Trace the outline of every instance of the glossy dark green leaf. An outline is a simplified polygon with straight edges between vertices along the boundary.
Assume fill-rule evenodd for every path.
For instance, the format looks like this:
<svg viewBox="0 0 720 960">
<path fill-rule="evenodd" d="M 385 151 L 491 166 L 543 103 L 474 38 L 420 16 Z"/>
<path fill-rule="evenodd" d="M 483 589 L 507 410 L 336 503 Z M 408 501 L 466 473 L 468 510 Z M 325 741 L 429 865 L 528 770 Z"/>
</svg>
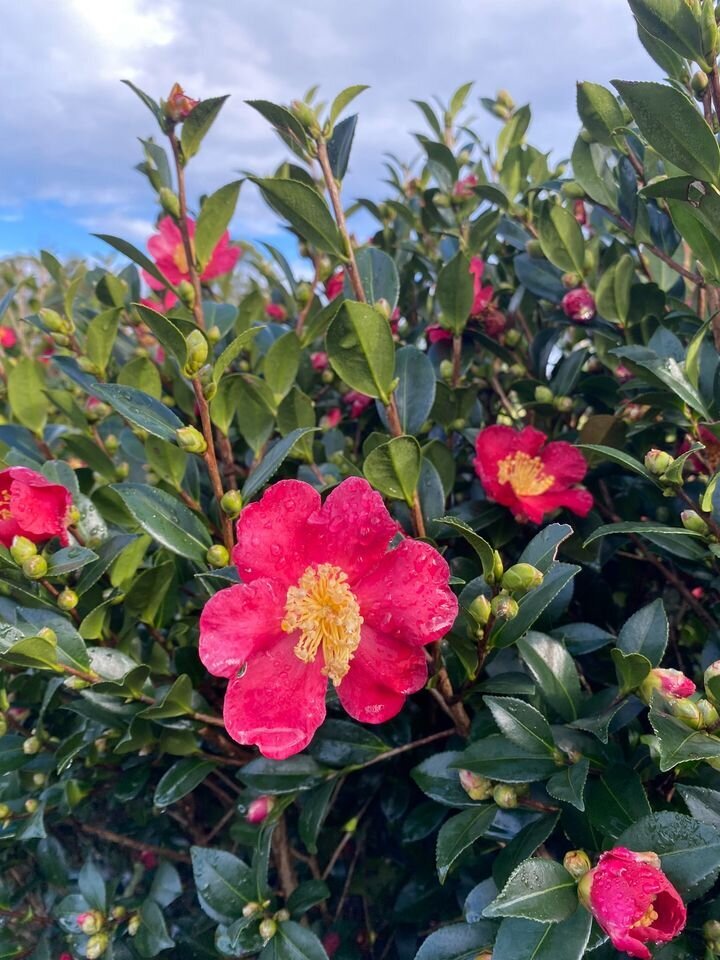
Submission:
<svg viewBox="0 0 720 960">
<path fill-rule="evenodd" d="M 242 916 L 242 910 L 246 903 L 255 899 L 257 891 L 254 884 L 250 867 L 236 856 L 224 850 L 192 846 L 191 851 L 193 872 L 198 898 L 203 911 L 216 921 L 228 923 Z"/>
<path fill-rule="evenodd" d="M 358 119 L 357 113 L 344 119 L 337 124 L 327 145 L 328 157 L 333 175 L 337 181 L 342 181 L 346 174 Z"/>
<path fill-rule="evenodd" d="M 304 239 L 320 250 L 344 257 L 343 244 L 335 222 L 325 202 L 318 192 L 300 181 L 280 178 L 248 178 L 259 187 L 268 205 L 291 224 Z"/>
<path fill-rule="evenodd" d="M 538 849 L 552 834 L 558 822 L 559 813 L 551 813 L 540 817 L 524 826 L 498 854 L 493 862 L 492 871 L 493 879 L 498 888 L 502 888 L 507 882 L 510 876 L 519 865 L 533 855 Z"/>
<path fill-rule="evenodd" d="M 635 612 L 624 624 L 619 633 L 617 643 L 618 649 L 625 653 L 639 653 L 646 657 L 653 667 L 657 667 L 661 662 L 667 646 L 669 630 L 668 620 L 662 599 L 658 598 L 648 605 Z"/>
<path fill-rule="evenodd" d="M 456 765 L 462 759 L 463 753 L 456 751 L 445 751 L 433 755 L 412 769 L 411 776 L 417 785 L 426 795 L 436 802 L 449 807 L 469 807 L 475 804 L 461 786 L 459 778 L 459 769 Z"/>
<path fill-rule="evenodd" d="M 197 153 L 203 140 L 216 118 L 220 110 L 228 98 L 227 95 L 201 100 L 193 109 L 183 122 L 181 134 L 181 141 L 183 157 L 186 162 Z"/>
<path fill-rule="evenodd" d="M 216 766 L 214 762 L 192 757 L 187 757 L 179 761 L 167 770 L 158 783 L 153 798 L 154 805 L 162 808 L 171 805 L 190 793 L 201 783 Z"/>
<path fill-rule="evenodd" d="M 303 437 L 313 432 L 315 428 L 297 428 L 275 442 L 265 455 L 261 461 L 249 474 L 242 489 L 242 495 L 245 500 L 251 499 L 256 493 L 260 491 L 276 472 L 290 453 L 295 443 Z"/>
<path fill-rule="evenodd" d="M 397 350 L 395 358 L 395 376 L 399 382 L 394 394 L 401 425 L 405 433 L 413 435 L 418 433 L 429 417 L 435 399 L 436 381 L 434 369 L 427 355 L 413 346 L 406 346 Z"/>
<path fill-rule="evenodd" d="M 661 771 L 668 771 L 681 763 L 699 760 L 717 760 L 720 756 L 720 738 L 700 730 L 694 730 L 668 713 L 660 706 L 654 703 L 650 711 L 649 718 L 658 740 L 658 746 L 660 751 L 659 766 Z"/>
<path fill-rule="evenodd" d="M 469 747 L 453 762 L 457 769 L 467 769 L 489 779 L 507 783 L 523 783 L 547 779 L 557 771 L 558 767 L 545 751 L 533 750 L 519 746 L 502 735 L 492 735 L 474 743 Z"/>
<path fill-rule="evenodd" d="M 462 252 L 458 252 L 455 256 L 444 265 L 438 275 L 436 296 L 442 312 L 443 325 L 458 335 L 464 330 L 471 312 L 473 301 L 473 277 L 469 270 L 470 265 L 468 259 Z"/>
<path fill-rule="evenodd" d="M 532 632 L 518 642 L 519 652 L 535 680 L 543 697 L 551 708 L 566 721 L 575 720 L 578 716 L 581 696 L 580 683 L 574 661 L 561 642 L 541 633 Z"/>
<path fill-rule="evenodd" d="M 549 794 L 556 799 L 570 804 L 582 812 L 585 808 L 584 792 L 589 770 L 589 762 L 586 758 L 582 758 L 576 762 L 564 768 L 550 778 L 546 784 L 546 789 Z"/>
<path fill-rule="evenodd" d="M 201 273 L 205 269 L 217 244 L 226 230 L 235 211 L 242 181 L 235 181 L 220 188 L 206 199 L 202 206 L 197 219 L 194 239 L 195 251 Z"/>
<path fill-rule="evenodd" d="M 443 824 L 438 835 L 436 849 L 436 864 L 440 884 L 444 883 L 452 866 L 461 854 L 486 832 L 491 825 L 497 812 L 497 807 L 493 804 L 478 804 L 473 808 L 462 812 L 452 817 Z"/>
<path fill-rule="evenodd" d="M 480 921 L 472 924 L 460 923 L 450 924 L 442 927 L 429 935 L 423 943 L 415 956 L 415 960 L 473 960 L 486 949 L 491 948 L 495 935 L 495 926 L 487 921 Z"/>
<path fill-rule="evenodd" d="M 206 528 L 192 511 L 177 499 L 161 490 L 144 484 L 125 483 L 112 486 L 112 488 L 141 527 L 152 537 L 172 552 L 204 564 L 206 551 L 213 544 Z"/>
<path fill-rule="evenodd" d="M 584 126 L 589 132 L 593 139 L 610 147 L 614 146 L 615 142 L 613 132 L 625 123 L 621 108 L 611 91 L 599 84 L 585 81 L 577 84 L 577 105 L 579 114 Z"/>
<path fill-rule="evenodd" d="M 493 949 L 493 960 L 581 960 L 588 956 L 586 949 L 590 936 L 592 919 L 590 913 L 584 909 L 580 908 L 566 920 L 560 923 L 548 924 L 523 919 L 507 918 L 501 924 Z"/>
<path fill-rule="evenodd" d="M 133 245 L 126 240 L 109 235 L 101 234 L 92 234 L 96 237 L 109 245 L 147 272 L 169 290 L 177 294 L 177 291 L 173 284 L 164 276 L 155 263 Z"/>
<path fill-rule="evenodd" d="M 374 247 L 364 247 L 356 253 L 356 262 L 362 286 L 368 303 L 373 304 L 382 299 L 386 301 L 391 311 L 397 306 L 400 284 L 397 269 L 393 260 L 388 254 Z M 349 300 L 354 298 L 353 290 L 346 276 L 345 285 L 345 293 Z"/>
<path fill-rule="evenodd" d="M 385 496 L 395 499 L 402 499 L 412 507 L 420 475 L 422 457 L 420 447 L 416 439 L 409 436 L 398 436 L 375 447 L 366 458 L 363 465 L 363 472 L 368 481 Z"/>
<path fill-rule="evenodd" d="M 521 747 L 527 748 L 534 752 L 545 751 L 551 756 L 556 750 L 550 726 L 544 716 L 530 704 L 513 697 L 504 697 L 484 696 L 484 704 L 488 706 L 499 729 L 506 737 Z"/>
<path fill-rule="evenodd" d="M 326 775 L 325 771 L 313 758 L 306 756 L 292 756 L 281 763 L 261 757 L 254 759 L 239 770 L 238 776 L 246 785 L 259 792 L 274 794 L 293 793 L 300 790 L 306 790 L 319 785 Z"/>
<path fill-rule="evenodd" d="M 562 865 L 552 860 L 534 858 L 524 862 L 515 870 L 498 896 L 485 910 L 485 916 L 490 918 L 509 917 L 521 918 L 546 923 L 555 923 L 568 919 L 578 907 L 576 882 Z"/>
<path fill-rule="evenodd" d="M 335 371 L 352 389 L 381 400 L 384 404 L 388 404 L 393 383 L 395 366 L 395 349 L 389 322 L 369 305 L 352 301 L 344 301 L 330 324 L 326 336 L 326 344 L 329 361 Z"/>
<path fill-rule="evenodd" d="M 581 276 L 584 268 L 585 244 L 581 229 L 573 214 L 567 209 L 557 204 L 544 204 L 538 222 L 538 238 L 544 254 L 550 262 L 563 271 L 573 271 Z"/>
</svg>

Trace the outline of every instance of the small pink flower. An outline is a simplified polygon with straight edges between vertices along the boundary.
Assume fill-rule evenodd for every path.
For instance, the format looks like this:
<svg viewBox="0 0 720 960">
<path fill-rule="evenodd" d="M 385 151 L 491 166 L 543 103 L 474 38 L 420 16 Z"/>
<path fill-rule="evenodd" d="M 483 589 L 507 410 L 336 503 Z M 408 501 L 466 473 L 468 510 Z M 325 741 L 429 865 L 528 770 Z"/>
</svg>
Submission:
<svg viewBox="0 0 720 960">
<path fill-rule="evenodd" d="M 320 372 L 324 371 L 328 365 L 328 358 L 327 353 L 320 351 L 311 353 L 310 358 L 313 370 Z"/>
<path fill-rule="evenodd" d="M 505 329 L 507 324 L 507 317 L 498 309 L 493 307 L 489 307 L 481 314 L 480 319 L 484 332 L 493 339 L 498 339 Z"/>
<path fill-rule="evenodd" d="M 0 348 L 9 349 L 15 346 L 17 342 L 17 336 L 14 329 L 9 326 L 0 326 Z"/>
<path fill-rule="evenodd" d="M 392 313 L 390 318 L 390 322 L 391 330 L 394 335 L 398 333 L 398 329 L 401 318 L 401 312 L 399 307 L 395 307 Z"/>
<path fill-rule="evenodd" d="M 331 409 L 321 420 L 321 426 L 325 429 L 332 429 L 338 425 L 342 418 L 342 413 L 340 409 L 336 407 Z"/>
<path fill-rule="evenodd" d="M 487 309 L 492 299 L 494 291 L 491 285 L 482 286 L 482 278 L 484 274 L 485 264 L 481 257 L 471 257 L 469 270 L 473 277 L 474 296 L 471 311 L 471 316 L 475 317 L 481 315 L 483 311 Z"/>
<path fill-rule="evenodd" d="M 197 105 L 199 101 L 188 96 L 183 90 L 179 83 L 175 83 L 172 88 L 165 104 L 165 112 L 168 117 L 175 122 L 180 122 L 185 120 L 190 113 Z"/>
<path fill-rule="evenodd" d="M 474 196 L 474 188 L 478 186 L 479 180 L 475 174 L 469 174 L 454 184 L 452 193 L 455 198 L 463 200 L 469 199 Z"/>
<path fill-rule="evenodd" d="M 703 588 L 699 586 L 692 588 L 691 592 L 692 596 L 696 599 L 701 599 L 705 596 L 705 592 Z"/>
<path fill-rule="evenodd" d="M 439 324 L 431 324 L 425 329 L 426 337 L 429 343 L 434 344 L 439 342 L 452 341 L 453 337 L 451 331 L 446 329 Z"/>
<path fill-rule="evenodd" d="M 587 873 L 579 885 L 582 901 L 600 926 L 608 935 L 614 947 L 639 960 L 650 960 L 651 955 L 646 943 L 667 943 L 676 937 L 686 925 L 687 913 L 683 901 L 660 867 L 660 860 L 655 853 L 636 853 L 619 846 L 601 855 L 597 867 Z"/>
<path fill-rule="evenodd" d="M 357 391 L 351 390 L 346 393 L 342 399 L 345 404 L 349 405 L 349 415 L 353 418 L 359 417 L 373 402 L 372 398 Z"/>
<path fill-rule="evenodd" d="M 37 544 L 57 536 L 64 547 L 69 545 L 67 530 L 69 513 L 72 503 L 71 494 L 64 486 L 52 483 L 39 473 L 23 467 L 11 467 L 0 472 L 0 543 L 9 548 L 14 536 L 23 536 Z"/>
<path fill-rule="evenodd" d="M 287 318 L 287 311 L 285 307 L 279 304 L 273 303 L 269 303 L 265 308 L 266 315 L 272 319 L 282 322 Z"/>
<path fill-rule="evenodd" d="M 591 292 L 584 287 L 579 287 L 567 292 L 561 302 L 562 308 L 567 317 L 575 322 L 583 324 L 590 322 L 596 314 L 596 304 Z"/>
<path fill-rule="evenodd" d="M 619 364 L 615 369 L 615 374 L 620 383 L 624 383 L 629 381 L 629 380 L 633 379 L 634 375 L 625 365 Z"/>
<path fill-rule="evenodd" d="M 324 283 L 325 294 L 329 300 L 333 300 L 342 293 L 344 287 L 345 275 L 345 271 L 342 269 L 334 274 Z"/>
<path fill-rule="evenodd" d="M 159 221 L 157 233 L 148 240 L 148 249 L 161 273 L 174 285 L 190 280 L 189 268 L 181 231 L 171 216 L 166 216 Z M 232 271 L 241 255 L 241 250 L 230 245 L 229 231 L 225 231 L 219 239 L 207 264 L 200 277 L 201 281 L 206 282 Z M 172 294 L 167 294 L 165 285 L 143 270 L 143 277 L 152 290 L 162 292 L 164 307 L 172 306 L 176 299 Z M 195 222 L 188 217 L 188 231 L 192 242 L 195 232 Z M 168 298 L 172 298 L 172 303 L 168 304 Z"/>
<path fill-rule="evenodd" d="M 252 824 L 257 824 L 263 822 L 270 813 L 274 806 L 275 802 L 274 798 L 270 796 L 264 795 L 255 799 L 249 804 L 245 819 Z"/>
</svg>

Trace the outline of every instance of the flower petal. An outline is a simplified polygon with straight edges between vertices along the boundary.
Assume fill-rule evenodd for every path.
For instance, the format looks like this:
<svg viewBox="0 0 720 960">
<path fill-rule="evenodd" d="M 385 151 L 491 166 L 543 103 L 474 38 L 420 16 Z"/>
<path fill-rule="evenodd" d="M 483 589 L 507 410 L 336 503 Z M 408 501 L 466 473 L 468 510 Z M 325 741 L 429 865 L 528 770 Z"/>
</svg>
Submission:
<svg viewBox="0 0 720 960">
<path fill-rule="evenodd" d="M 592 508 L 594 501 L 591 493 L 583 487 L 555 491 L 551 490 L 545 493 L 531 497 L 522 497 L 518 498 L 522 513 L 531 521 L 535 523 L 541 523 L 545 514 L 563 507 L 582 517 L 586 516 Z"/>
<path fill-rule="evenodd" d="M 281 623 L 284 612 L 285 596 L 278 591 L 274 583 L 266 579 L 259 579 L 249 584 L 238 584 L 219 591 L 206 603 L 200 618 L 199 656 L 208 671 L 216 676 L 233 677 L 249 658 L 261 652 L 274 643 L 288 643 L 288 638 L 282 633 Z"/>
<path fill-rule="evenodd" d="M 360 722 L 374 724 L 382 723 L 397 715 L 404 705 L 405 696 L 380 683 L 372 669 L 367 669 L 354 661 L 350 671 L 337 688 L 337 693 L 341 703 L 349 715 Z"/>
<path fill-rule="evenodd" d="M 560 487 L 567 487 L 582 481 L 587 473 L 588 465 L 580 450 L 565 441 L 556 441 L 548 444 L 542 452 L 541 457 L 545 470 L 555 478 L 552 491 L 556 490 Z"/>
<path fill-rule="evenodd" d="M 237 247 L 233 247 L 229 245 L 229 233 L 226 231 L 218 242 L 204 271 L 201 279 L 208 280 L 223 275 L 232 271 L 241 255 L 241 250 Z"/>
<path fill-rule="evenodd" d="M 72 505 L 72 498 L 66 487 L 49 482 L 44 476 L 30 469 L 14 466 L 7 471 L 11 479 L 9 508 L 13 519 L 17 522 L 23 534 L 34 540 L 39 539 L 48 539 L 54 536 L 58 536 L 63 546 L 67 546 L 69 542 L 67 532 L 68 513 Z"/>
<path fill-rule="evenodd" d="M 271 759 L 282 760 L 304 749 L 326 716 L 325 695 L 328 680 L 321 672 L 322 661 L 319 657 L 312 663 L 303 663 L 294 655 L 292 644 L 287 641 L 263 652 L 251 659 L 243 676 L 229 681 L 224 703 L 224 720 L 228 734 L 239 743 L 257 745 L 263 755 Z"/>
<path fill-rule="evenodd" d="M 276 483 L 267 489 L 260 500 L 245 507 L 237 521 L 237 543 L 233 551 L 233 560 L 243 580 L 249 582 L 261 577 L 267 577 L 286 585 L 296 582 L 310 563 L 307 540 L 309 519 L 320 508 L 320 495 L 309 483 L 293 480 L 284 480 Z"/>
<path fill-rule="evenodd" d="M 420 647 L 401 642 L 395 638 L 379 632 L 364 623 L 361 634 L 361 641 L 350 665 L 349 677 L 358 666 L 367 674 L 375 677 L 379 684 L 405 696 L 422 689 L 427 680 L 428 669 L 425 653 Z"/>
<path fill-rule="evenodd" d="M 406 539 L 384 556 L 379 565 L 353 586 L 365 622 L 382 633 L 413 645 L 424 645 L 442 637 L 450 630 L 457 615 L 458 601 L 448 584 L 449 568 L 443 557 L 430 545 L 424 542 Z"/>
</svg>

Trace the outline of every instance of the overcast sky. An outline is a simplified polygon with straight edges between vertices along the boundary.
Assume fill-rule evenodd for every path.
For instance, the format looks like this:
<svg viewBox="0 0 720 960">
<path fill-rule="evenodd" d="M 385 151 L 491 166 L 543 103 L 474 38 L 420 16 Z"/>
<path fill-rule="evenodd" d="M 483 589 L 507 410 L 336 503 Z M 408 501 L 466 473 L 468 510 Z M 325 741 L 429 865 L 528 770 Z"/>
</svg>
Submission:
<svg viewBox="0 0 720 960">
<path fill-rule="evenodd" d="M 422 129 L 422 120 L 410 98 L 447 97 L 458 85 L 472 79 L 480 130 L 490 139 L 499 125 L 477 105 L 477 98 L 507 87 L 519 103 L 530 101 L 534 110 L 530 140 L 559 158 L 568 155 L 579 125 L 574 104 L 576 80 L 644 79 L 659 75 L 638 41 L 626 0 L 121 0 L 22 0 L 3 4 L 3 38 L 0 48 L 0 126 L 3 141 L 0 186 L 0 255 L 46 247 L 61 254 L 101 252 L 92 232 L 114 233 L 143 246 L 155 214 L 148 184 L 132 167 L 142 158 L 137 138 L 155 133 L 150 113 L 119 80 L 126 77 L 157 98 L 165 96 L 176 79 L 195 97 L 232 94 L 189 173 L 191 196 L 213 189 L 246 169 L 268 174 L 286 154 L 268 125 L 242 101 L 256 97 L 286 103 L 317 82 L 328 97 L 352 82 L 372 85 L 356 103 L 360 117 L 345 197 L 381 196 L 382 154 L 385 150 L 410 158 L 414 148 L 407 131 Z M 277 217 L 265 209 L 251 186 L 243 189 L 232 233 L 253 241 L 277 238 Z"/>
</svg>

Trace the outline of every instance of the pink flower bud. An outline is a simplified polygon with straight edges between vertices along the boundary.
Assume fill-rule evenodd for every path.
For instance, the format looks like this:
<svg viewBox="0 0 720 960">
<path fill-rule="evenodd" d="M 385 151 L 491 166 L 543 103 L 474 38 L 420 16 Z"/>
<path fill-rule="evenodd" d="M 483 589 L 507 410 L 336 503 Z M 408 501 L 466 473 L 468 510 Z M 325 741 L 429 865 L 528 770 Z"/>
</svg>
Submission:
<svg viewBox="0 0 720 960">
<path fill-rule="evenodd" d="M 331 429 L 337 426 L 340 422 L 342 418 L 342 411 L 338 408 L 332 408 L 326 415 L 321 418 L 320 426 L 324 429 Z"/>
<path fill-rule="evenodd" d="M 275 802 L 273 797 L 264 795 L 257 798 L 250 803 L 246 815 L 246 821 L 252 824 L 258 824 L 265 820 L 271 811 Z"/>
<path fill-rule="evenodd" d="M 351 390 L 343 396 L 343 402 L 349 405 L 350 408 L 349 413 L 352 418 L 358 418 L 372 403 L 372 398 L 357 391 Z"/>
<path fill-rule="evenodd" d="M 326 369 L 328 365 L 328 358 L 327 353 L 319 351 L 320 352 L 311 353 L 310 357 L 312 368 L 316 371 L 320 372 Z"/>
<path fill-rule="evenodd" d="M 342 293 L 344 286 L 345 274 L 344 270 L 340 270 L 329 277 L 329 279 L 324 283 L 325 294 L 329 300 L 333 300 Z"/>
<path fill-rule="evenodd" d="M 17 342 L 17 336 L 13 328 L 8 326 L 0 326 L 0 346 L 6 349 L 12 348 Z"/>
<path fill-rule="evenodd" d="M 469 174 L 455 183 L 452 192 L 454 197 L 461 200 L 471 199 L 474 194 L 474 188 L 478 186 L 478 177 L 474 174 Z"/>
<path fill-rule="evenodd" d="M 579 287 L 568 292 L 562 299 L 562 308 L 567 317 L 575 322 L 583 324 L 592 320 L 596 313 L 596 303 L 591 293 L 585 287 Z"/>
<path fill-rule="evenodd" d="M 144 850 L 139 854 L 138 859 L 147 870 L 154 869 L 158 866 L 158 856 L 152 851 L 148 850 Z"/>
<path fill-rule="evenodd" d="M 673 669 L 654 668 L 648 675 L 643 682 L 639 691 L 642 698 L 647 702 L 652 698 L 653 691 L 658 690 L 665 698 L 686 698 L 692 696 L 696 690 L 696 686 L 693 681 L 686 676 L 680 671 Z"/>
<path fill-rule="evenodd" d="M 287 312 L 284 306 L 280 305 L 281 304 L 269 303 L 265 308 L 266 315 L 272 319 L 283 321 L 287 318 Z"/>
<path fill-rule="evenodd" d="M 460 783 L 463 789 L 472 800 L 482 801 L 491 798 L 493 791 L 493 785 L 491 781 L 468 770 L 463 769 L 459 771 L 459 777 Z"/>
<path fill-rule="evenodd" d="M 576 220 L 581 226 L 585 225 L 587 222 L 587 216 L 584 201 L 581 199 L 576 199 L 573 205 L 573 213 Z"/>
<path fill-rule="evenodd" d="M 180 84 L 175 83 L 172 88 L 165 104 L 165 112 L 167 117 L 174 122 L 183 122 L 199 102 L 185 94 Z"/>
<path fill-rule="evenodd" d="M 331 930 L 326 933 L 322 939 L 323 945 L 328 956 L 332 960 L 333 956 L 341 944 L 341 939 L 339 934 L 335 931 Z"/>
</svg>

